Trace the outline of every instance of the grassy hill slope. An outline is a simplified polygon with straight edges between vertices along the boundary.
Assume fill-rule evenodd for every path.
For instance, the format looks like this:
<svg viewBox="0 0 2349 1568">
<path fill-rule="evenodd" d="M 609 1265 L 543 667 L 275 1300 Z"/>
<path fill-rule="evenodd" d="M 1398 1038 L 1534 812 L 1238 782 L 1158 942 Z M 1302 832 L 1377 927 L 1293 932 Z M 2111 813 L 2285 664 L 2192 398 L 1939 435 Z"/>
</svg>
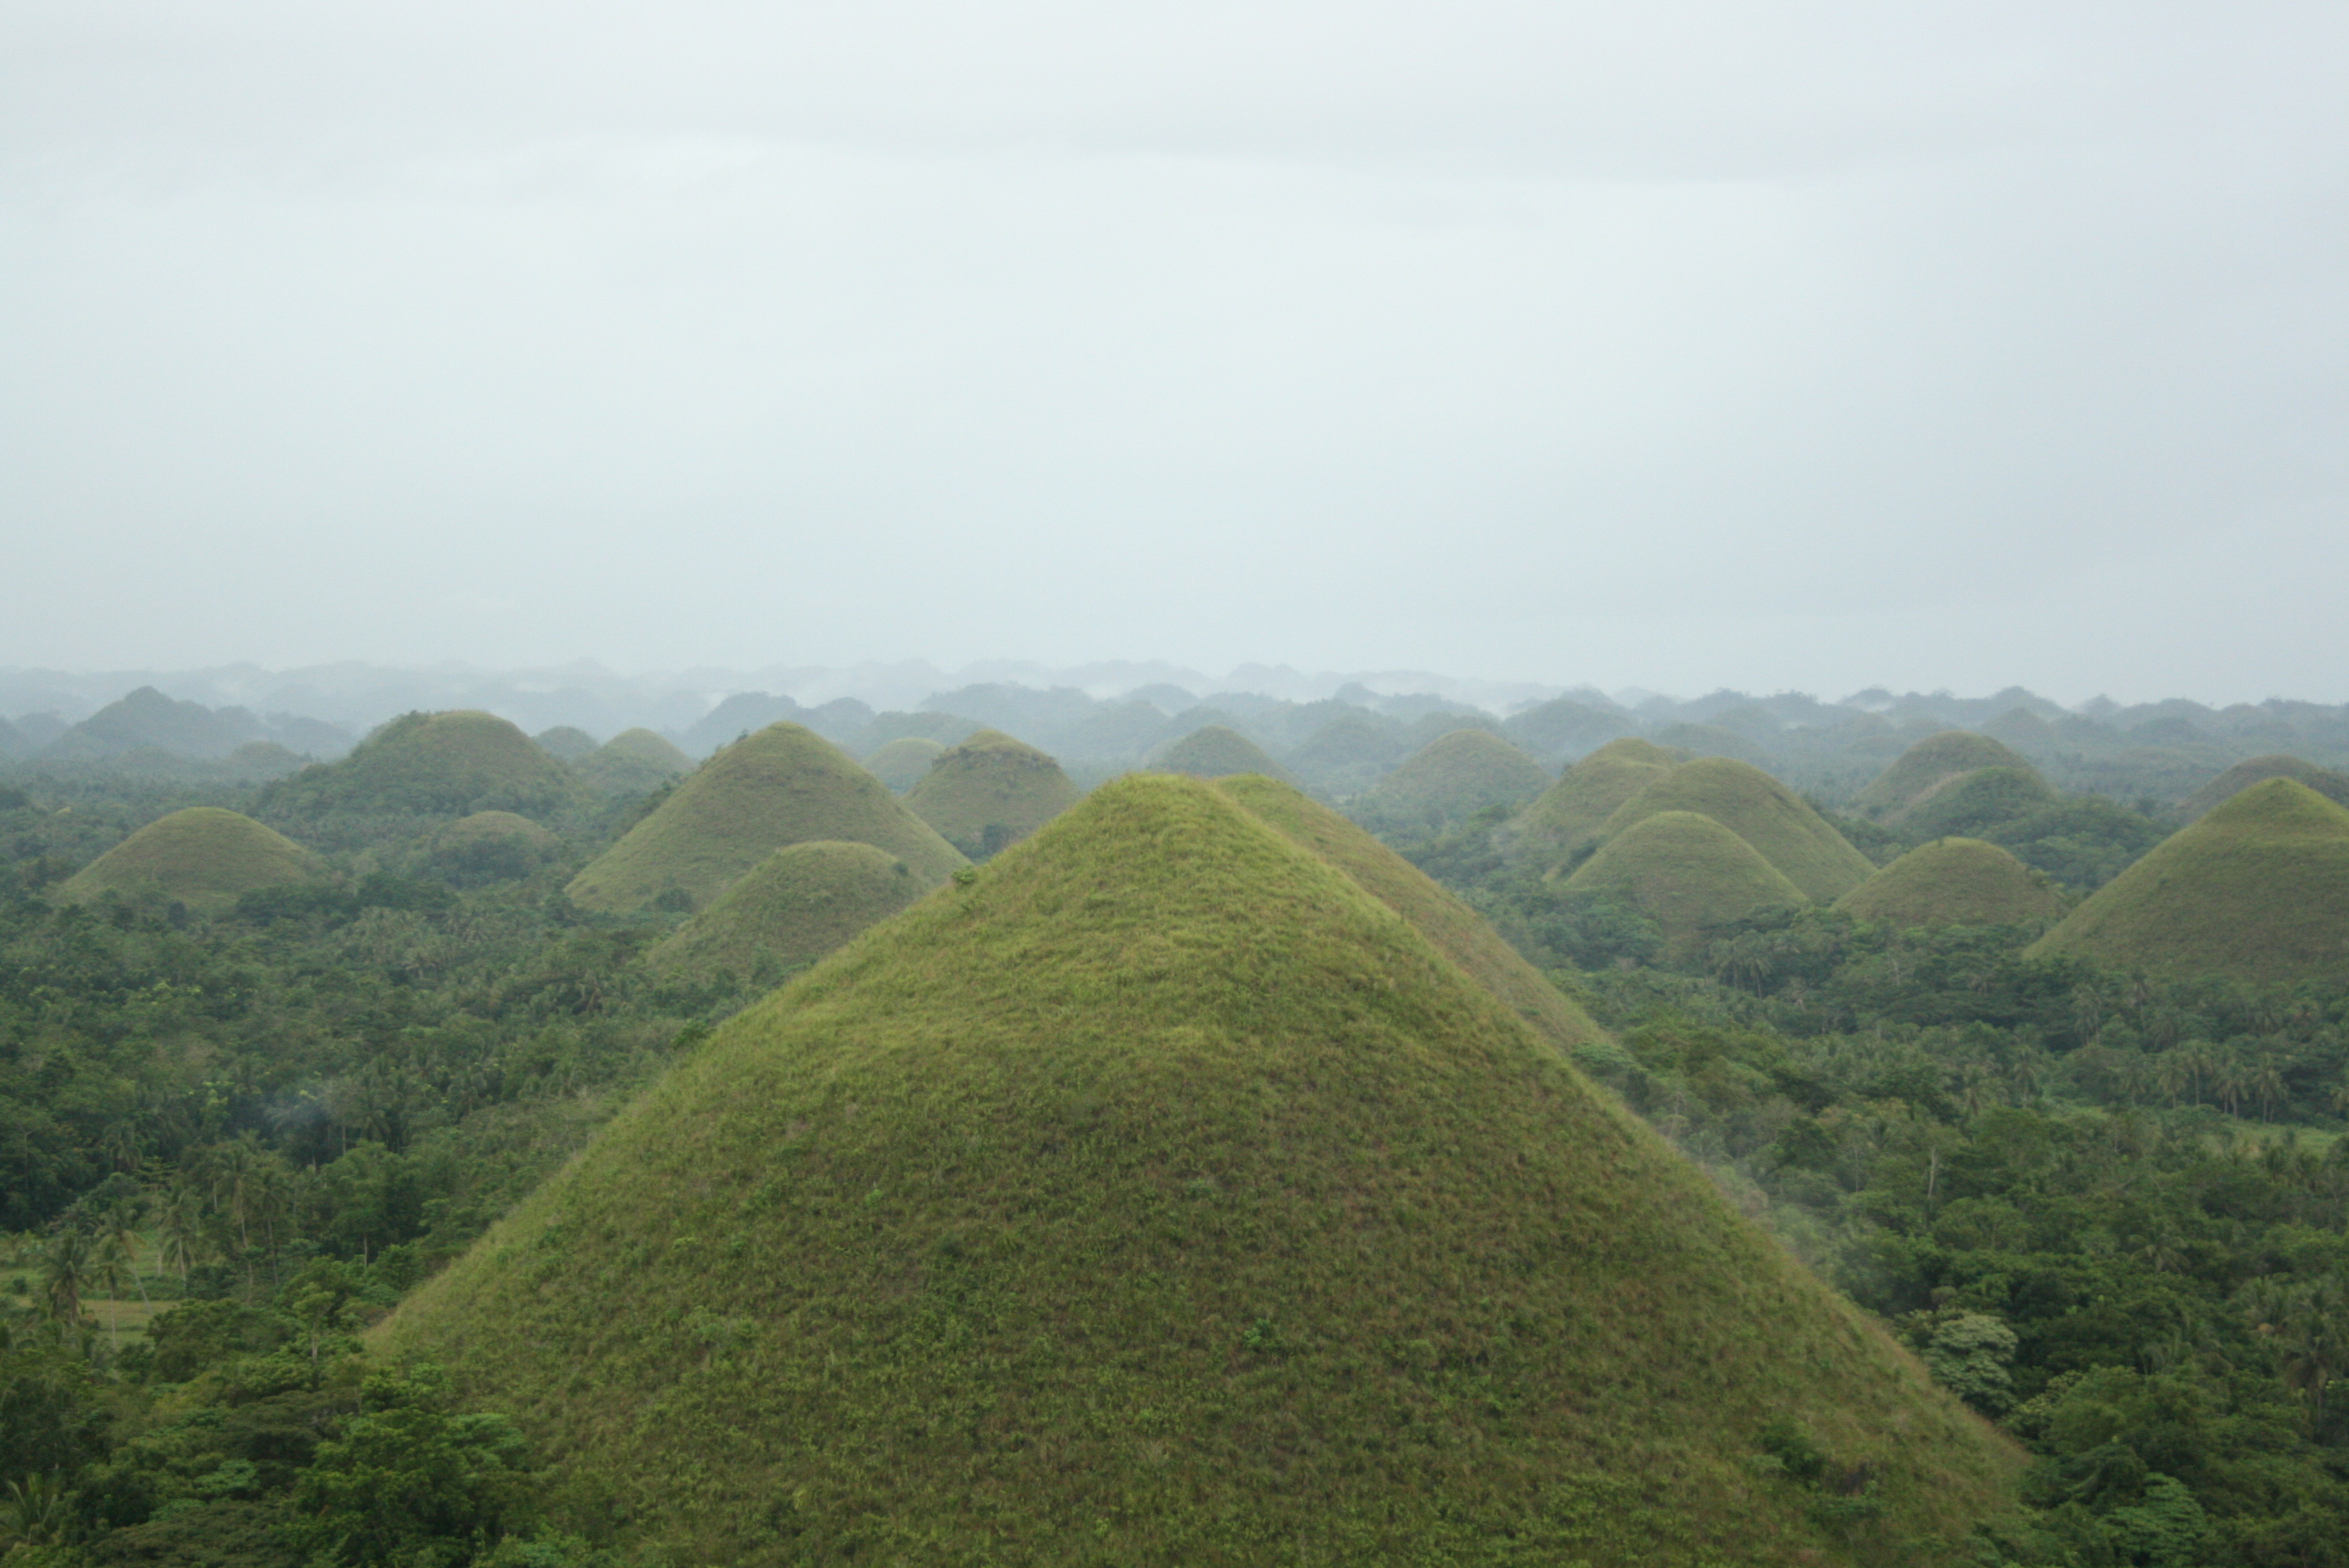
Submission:
<svg viewBox="0 0 2349 1568">
<path fill-rule="evenodd" d="M 542 818 L 577 802 L 579 783 L 564 766 L 510 722 L 485 712 L 459 711 L 407 714 L 385 724 L 336 762 L 310 767 L 267 788 L 255 807 L 266 816 L 296 819 L 339 814 L 412 814 L 456 817 L 484 810 L 502 810 Z"/>
<path fill-rule="evenodd" d="M 111 891 L 133 901 L 176 901 L 193 910 L 213 913 L 233 905 L 243 892 L 260 887 L 320 881 L 324 872 L 308 851 L 254 820 L 221 808 L 199 807 L 178 810 L 139 830 L 59 886 L 57 897 L 70 902 L 88 901 Z"/>
<path fill-rule="evenodd" d="M 1154 756 L 1150 766 L 1156 770 L 1206 779 L 1254 774 L 1288 781 L 1289 774 L 1256 743 L 1236 730 L 1223 725 L 1207 725 L 1171 742 Z"/>
<path fill-rule="evenodd" d="M 1595 842 L 1609 818 L 1647 784 L 1661 778 L 1686 758 L 1641 738 L 1628 737 L 1607 743 L 1572 766 L 1507 825 L 1504 837 L 1511 855 L 1544 866 L 1555 866 Z"/>
<path fill-rule="evenodd" d="M 1548 771 L 1506 738 L 1485 729 L 1464 728 L 1450 731 L 1426 745 L 1350 805 L 1350 812 L 1363 822 L 1435 831 L 1493 806 L 1516 807 L 1538 797 L 1554 782 Z"/>
<path fill-rule="evenodd" d="M 2035 770 L 2000 766 L 1951 776 L 1935 783 L 1893 817 L 1905 835 L 1944 837 L 1968 835 L 2022 819 L 2055 804 L 2060 797 Z"/>
<path fill-rule="evenodd" d="M 2015 924 L 2060 917 L 2066 908 L 2064 895 L 2002 848 L 1973 839 L 1946 837 L 1907 852 L 1837 901 L 1834 907 L 1860 918 L 1892 923 L 1905 928 L 1940 924 Z"/>
<path fill-rule="evenodd" d="M 947 748 L 938 741 L 924 737 L 907 736 L 887 742 L 864 759 L 864 766 L 900 796 L 915 786 Z"/>
<path fill-rule="evenodd" d="M 579 775 L 592 788 L 608 794 L 632 794 L 647 792 L 694 770 L 694 761 L 673 743 L 651 730 L 639 727 L 624 731 L 574 765 Z"/>
<path fill-rule="evenodd" d="M 1272 827 L 1338 868 L 1368 892 L 1406 918 L 1432 944 L 1560 1050 L 1568 1054 L 1605 1041 L 1605 1034 L 1578 1005 L 1560 992 L 1455 895 L 1348 820 L 1290 786 L 1255 775 L 1219 781 L 1217 787 Z"/>
<path fill-rule="evenodd" d="M 1865 814 L 1883 816 L 1909 807 L 1941 780 L 1986 768 L 2015 769 L 2036 776 L 2027 760 L 2010 747 L 1986 735 L 1951 729 L 1930 736 L 1907 748 L 1857 796 L 1853 804 Z"/>
<path fill-rule="evenodd" d="M 2250 758 L 2231 766 L 2180 801 L 2180 810 L 2189 820 L 2202 816 L 2251 786 L 2266 779 L 2279 777 L 2293 779 L 2338 804 L 2349 806 L 2349 775 L 2287 755 L 2271 754 Z"/>
<path fill-rule="evenodd" d="M 729 1023 L 376 1333 L 380 1348 L 441 1359 L 471 1399 L 512 1413 L 562 1470 L 557 1508 L 594 1511 L 667 1561 L 760 1565 L 812 1562 L 1186 1564 L 1812 1563 L 1955 1561 L 1942 1542 L 1996 1504 L 2015 1464 L 2005 1446 L 1611 1099 L 1599 1093 L 1384 903 L 1225 795 L 1196 781 L 1150 776 L 1113 781 L 958 889 L 914 907 Z M 1871 1474 L 1884 1514 L 1849 1544 L 1823 1518 L 1823 1494 L 1756 1462 L 1765 1428 L 1790 1418 L 1814 1430 L 1839 1476 Z"/>
<path fill-rule="evenodd" d="M 1615 893 L 1650 915 L 1671 944 L 1684 948 L 1712 926 L 1768 908 L 1798 905 L 1808 902 L 1800 889 L 1742 837 L 1711 818 L 1688 810 L 1669 810 L 1645 816 L 1609 838 L 1565 881 L 1568 888 Z"/>
<path fill-rule="evenodd" d="M 984 728 L 938 758 L 905 797 L 906 806 L 964 854 L 976 859 L 991 855 L 1030 833 L 1083 797 L 1053 758 L 999 731 Z"/>
<path fill-rule="evenodd" d="M 2251 982 L 2349 981 L 2349 811 L 2292 779 L 2275 778 L 2253 785 L 2167 840 L 2100 889 L 2026 952 L 2026 956 L 2071 955 L 2116 971 L 2138 968 L 2171 975 L 2215 975 Z"/>
<path fill-rule="evenodd" d="M 1810 900 L 1828 903 L 1868 879 L 1877 868 L 1815 810 L 1768 774 L 1732 758 L 1713 757 L 1689 761 L 1648 782 L 1605 821 L 1600 837 L 1609 840 L 1648 817 L 1665 811 L 1692 811 L 1709 817 L 1746 841 Z"/>
<path fill-rule="evenodd" d="M 584 907 L 608 911 L 633 911 L 674 889 L 698 908 L 707 905 L 722 889 L 783 845 L 819 840 L 870 843 L 905 861 L 926 889 L 943 881 L 967 860 L 905 808 L 885 786 L 816 733 L 787 721 L 776 723 L 720 750 L 677 787 L 662 803 L 582 871 L 565 891 Z"/>
<path fill-rule="evenodd" d="M 868 844 L 815 841 L 780 848 L 647 955 L 656 968 L 670 972 L 757 974 L 764 964 L 787 968 L 803 965 L 840 947 L 857 934 L 904 909 L 928 889 L 904 861 Z"/>
</svg>

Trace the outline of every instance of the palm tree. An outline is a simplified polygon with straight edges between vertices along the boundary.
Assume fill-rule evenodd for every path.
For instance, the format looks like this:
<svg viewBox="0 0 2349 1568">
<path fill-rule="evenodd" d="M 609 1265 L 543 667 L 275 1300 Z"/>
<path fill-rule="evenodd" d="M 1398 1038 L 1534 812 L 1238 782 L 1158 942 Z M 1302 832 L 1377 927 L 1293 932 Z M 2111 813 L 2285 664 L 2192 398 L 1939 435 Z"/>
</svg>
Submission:
<svg viewBox="0 0 2349 1568">
<path fill-rule="evenodd" d="M 210 1239 L 206 1233 L 202 1195 L 188 1182 L 179 1180 L 166 1191 L 156 1211 L 160 1252 L 159 1261 L 164 1267 L 175 1267 L 183 1284 L 190 1271 L 210 1251 Z"/>
<path fill-rule="evenodd" d="M 0 1545 L 35 1547 L 68 1545 L 76 1531 L 71 1498 L 55 1473 L 35 1471 L 5 1483 L 0 1501 Z"/>
<path fill-rule="evenodd" d="M 41 1254 L 44 1301 L 51 1316 L 62 1323 L 72 1325 L 80 1320 L 82 1297 L 97 1284 L 98 1264 L 89 1236 L 78 1230 L 63 1229 L 55 1234 Z"/>
</svg>

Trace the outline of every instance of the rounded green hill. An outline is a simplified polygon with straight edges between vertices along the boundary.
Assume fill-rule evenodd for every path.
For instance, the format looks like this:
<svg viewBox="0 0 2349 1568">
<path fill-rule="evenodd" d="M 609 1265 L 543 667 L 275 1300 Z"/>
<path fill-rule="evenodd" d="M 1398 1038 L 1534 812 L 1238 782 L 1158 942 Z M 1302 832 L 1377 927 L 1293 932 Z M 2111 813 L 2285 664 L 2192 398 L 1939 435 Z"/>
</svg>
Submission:
<svg viewBox="0 0 2349 1568">
<path fill-rule="evenodd" d="M 308 768 L 264 789 L 260 803 L 267 815 L 299 817 L 339 813 L 416 814 L 457 817 L 485 810 L 511 810 L 536 818 L 575 803 L 579 786 L 568 769 L 512 724 L 486 712 L 408 713 L 378 728 L 344 758 Z"/>
<path fill-rule="evenodd" d="M 942 742 L 925 737 L 909 736 L 888 741 L 864 760 L 864 766 L 900 796 L 916 785 L 947 748 Z"/>
<path fill-rule="evenodd" d="M 575 765 L 580 777 L 593 788 L 605 794 L 636 794 L 647 792 L 694 770 L 694 761 L 674 744 L 649 729 L 636 727 L 623 732 Z"/>
<path fill-rule="evenodd" d="M 777 849 L 792 843 L 827 840 L 869 843 L 905 861 L 925 889 L 938 884 L 968 860 L 909 811 L 882 782 L 812 730 L 786 721 L 774 724 L 717 752 L 616 843 L 586 866 L 565 891 L 582 907 L 612 912 L 634 911 L 672 892 L 698 909 Z"/>
<path fill-rule="evenodd" d="M 2013 748 L 1988 736 L 1959 729 L 1934 734 L 1909 747 L 1855 798 L 1854 805 L 1868 815 L 1887 816 L 1907 809 L 1941 780 L 1988 768 L 2013 769 L 2037 777 L 2030 763 Z"/>
<path fill-rule="evenodd" d="M 661 971 L 753 976 L 765 968 L 787 969 L 807 965 L 843 945 L 857 934 L 899 912 L 928 890 L 905 861 L 869 844 L 814 841 L 778 849 L 647 956 Z"/>
<path fill-rule="evenodd" d="M 1649 816 L 1668 811 L 1692 811 L 1710 818 L 1744 839 L 1813 902 L 1830 903 L 1867 880 L 1877 868 L 1810 807 L 1762 770 L 1731 758 L 1712 757 L 1683 763 L 1645 784 L 1608 819 L 1600 831 L 1602 841 L 1611 839 Z"/>
<path fill-rule="evenodd" d="M 1687 810 L 1666 810 L 1645 816 L 1609 838 L 1564 882 L 1568 889 L 1616 894 L 1653 919 L 1670 944 L 1683 951 L 1714 926 L 1767 910 L 1807 903 L 1804 892 L 1736 833 L 1709 817 Z"/>
<path fill-rule="evenodd" d="M 1594 844 L 1608 819 L 1649 783 L 1661 778 L 1686 758 L 1634 736 L 1609 742 L 1574 764 L 1506 827 L 1504 848 L 1512 856 L 1546 868 L 1559 865 L 1572 855 Z"/>
<path fill-rule="evenodd" d="M 1030 833 L 1081 799 L 1081 792 L 1051 757 L 995 729 L 982 729 L 939 757 L 904 798 L 906 806 L 964 854 L 978 859 L 988 857 Z"/>
<path fill-rule="evenodd" d="M 2034 769 L 2002 767 L 1986 768 L 1947 777 L 1932 785 L 1894 818 L 1906 837 L 1948 837 L 1977 833 L 2030 815 L 2055 804 L 2060 797 Z"/>
<path fill-rule="evenodd" d="M 2251 786 L 2167 840 L 2089 897 L 2026 952 L 2026 956 L 2072 956 L 2116 972 L 2140 969 L 2170 975 L 2211 975 L 2257 983 L 2349 982 L 2349 811 L 2293 779 L 2278 777 Z"/>
<path fill-rule="evenodd" d="M 217 913 L 233 905 L 241 894 L 258 888 L 323 881 L 323 871 L 310 851 L 265 826 L 234 811 L 212 806 L 180 810 L 140 829 L 63 883 L 56 895 L 67 902 L 86 902 L 113 892 L 133 902 L 175 902 L 202 913 Z"/>
<path fill-rule="evenodd" d="M 542 748 L 564 763 L 574 763 L 593 754 L 599 747 L 592 735 L 575 727 L 558 726 L 541 732 L 532 738 Z"/>
<path fill-rule="evenodd" d="M 1154 770 L 1206 779 L 1254 774 L 1288 781 L 1289 775 L 1255 742 L 1226 726 L 1210 724 L 1176 739 L 1158 751 L 1150 764 Z"/>
<path fill-rule="evenodd" d="M 1909 851 L 1837 901 L 1834 907 L 1856 917 L 1907 928 L 1948 924 L 2021 924 L 2058 918 L 2065 912 L 2063 894 L 2002 847 L 1969 838 L 1944 838 Z"/>
<path fill-rule="evenodd" d="M 1482 728 L 1451 730 L 1415 753 L 1349 808 L 1359 819 L 1378 825 L 1410 826 L 1436 831 L 1494 806 L 1515 807 L 1535 799 L 1554 783 L 1548 771 L 1507 739 Z"/>
<path fill-rule="evenodd" d="M 622 1550 L 681 1563 L 1093 1562 L 1141 1564 L 1731 1562 L 1762 1568 L 1856 1561 L 1807 1489 L 1755 1463 L 1765 1429 L 1800 1421 L 1836 1461 L 1872 1476 L 1880 1532 L 1920 1563 L 2000 1505 L 2021 1459 L 1651 1132 L 1575 1071 L 1384 902 L 1209 785 L 1148 775 L 1112 782 L 959 888 L 890 920 L 719 1028 L 374 1334 L 379 1350 L 441 1362 L 463 1399 L 510 1413 L 564 1469 L 556 1507 L 618 1522 Z"/>
<path fill-rule="evenodd" d="M 2187 797 L 2180 804 L 2181 813 L 2189 820 L 2202 816 L 2254 784 L 2274 778 L 2291 778 L 2338 804 L 2349 806 L 2349 775 L 2289 755 L 2271 754 L 2250 758 L 2233 765 Z"/>
</svg>

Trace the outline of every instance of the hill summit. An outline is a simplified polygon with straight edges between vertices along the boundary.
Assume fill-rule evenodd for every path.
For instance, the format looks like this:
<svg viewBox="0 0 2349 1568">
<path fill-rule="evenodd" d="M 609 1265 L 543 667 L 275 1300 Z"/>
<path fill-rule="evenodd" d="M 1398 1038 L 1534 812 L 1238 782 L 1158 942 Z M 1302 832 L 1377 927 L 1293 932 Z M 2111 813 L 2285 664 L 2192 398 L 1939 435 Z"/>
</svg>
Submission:
<svg viewBox="0 0 2349 1568">
<path fill-rule="evenodd" d="M 671 1561 L 761 1565 L 823 1561 L 1296 1564 L 1853 1561 L 1808 1487 L 1759 1462 L 1766 1430 L 1805 1424 L 1840 1477 L 1871 1478 L 1883 1535 L 1920 1563 L 1994 1505 L 2015 1463 L 2004 1445 L 1643 1126 L 1589 1084 L 1385 902 L 1213 786 L 1145 775 L 1113 781 L 958 887 L 875 929 L 718 1030 L 377 1332 L 383 1349 L 441 1360 L 467 1398 L 513 1414 L 565 1468 L 567 1506 L 622 1522 L 623 1544 Z"/>
<path fill-rule="evenodd" d="M 906 809 L 885 785 L 824 738 L 798 725 L 782 720 L 730 745 L 709 758 L 623 837 L 582 870 L 566 890 L 572 900 L 589 909 L 634 911 L 668 893 L 698 909 L 780 847 L 799 841 L 833 841 L 868 843 L 905 862 L 925 890 L 942 882 L 967 860 Z"/>
<path fill-rule="evenodd" d="M 1494 806 L 1516 807 L 1539 797 L 1553 782 L 1549 772 L 1508 739 L 1482 728 L 1454 729 L 1429 743 L 1350 806 L 1352 815 L 1375 826 L 1433 832 Z"/>
<path fill-rule="evenodd" d="M 1609 841 L 1647 817 L 1668 811 L 1693 811 L 1711 818 L 1744 840 L 1809 899 L 1827 903 L 1867 880 L 1876 868 L 1818 813 L 1775 779 L 1757 769 L 1728 758 L 1708 757 L 1683 763 L 1648 781 L 1606 820 L 1599 836 Z"/>
<path fill-rule="evenodd" d="M 234 811 L 212 806 L 181 810 L 141 828 L 65 882 L 57 891 L 61 900 L 82 903 L 112 892 L 132 901 L 174 901 L 199 912 L 216 913 L 233 905 L 242 893 L 261 887 L 323 881 L 323 870 L 308 851 L 262 824 Z"/>
<path fill-rule="evenodd" d="M 2189 820 L 2200 817 L 2256 783 L 2277 777 L 2293 779 L 2336 803 L 2349 806 L 2349 775 L 2284 754 L 2269 754 L 2237 762 L 2180 801 L 2180 812 Z"/>
<path fill-rule="evenodd" d="M 983 728 L 937 758 L 905 797 L 906 806 L 964 854 L 979 860 L 1025 837 L 1082 798 L 1053 758 L 998 730 Z"/>
<path fill-rule="evenodd" d="M 460 817 L 482 810 L 504 810 L 541 819 L 575 802 L 579 786 L 564 766 L 509 721 L 485 712 L 460 710 L 402 715 L 375 730 L 344 758 L 308 768 L 265 789 L 257 808 L 274 818 L 361 813 Z"/>
<path fill-rule="evenodd" d="M 1686 758 L 1686 754 L 1671 751 L 1634 736 L 1609 742 L 1573 765 L 1508 824 L 1503 835 L 1508 853 L 1545 868 L 1555 867 L 1594 844 L 1609 818 L 1647 784 L 1661 778 Z"/>
<path fill-rule="evenodd" d="M 905 861 L 870 844 L 814 841 L 780 848 L 719 894 L 713 903 L 647 955 L 656 969 L 707 974 L 723 971 L 749 979 L 767 969 L 786 970 L 805 965 L 836 949 L 861 932 L 905 908 L 932 886 L 915 874 Z"/>
<path fill-rule="evenodd" d="M 1969 838 L 1944 838 L 1909 851 L 1837 901 L 1834 907 L 1865 920 L 1885 922 L 1904 928 L 1948 924 L 2017 924 L 2060 917 L 2066 905 L 2062 894 L 2003 848 Z"/>
<path fill-rule="evenodd" d="M 624 731 L 574 764 L 580 776 L 592 788 L 607 794 L 632 794 L 647 792 L 694 770 L 693 759 L 667 738 L 648 729 L 638 727 Z"/>
<path fill-rule="evenodd" d="M 1935 786 L 1958 776 L 1987 768 L 2015 769 L 2036 779 L 2036 772 L 2021 754 L 1990 736 L 1961 730 L 1947 730 L 1927 737 L 1909 747 L 1857 796 L 1854 804 L 1866 813 L 1876 816 L 1894 815 L 1914 804 Z"/>
<path fill-rule="evenodd" d="M 1150 765 L 1157 770 L 1205 779 L 1257 774 L 1287 781 L 1290 775 L 1254 741 L 1227 726 L 1209 724 L 1178 738 L 1158 750 Z"/>
<path fill-rule="evenodd" d="M 885 744 L 864 759 L 864 766 L 901 796 L 917 783 L 937 758 L 945 754 L 947 748 L 938 741 L 926 737 L 904 736 Z"/>
<path fill-rule="evenodd" d="M 2251 786 L 2167 840 L 2089 897 L 2026 952 L 2026 956 L 2074 956 L 2107 968 L 2279 983 L 2349 981 L 2349 810 L 2289 778 L 2273 778 Z"/>
<path fill-rule="evenodd" d="M 1568 889 L 1619 894 L 1653 920 L 1668 941 L 1684 952 L 1713 926 L 1770 909 L 1796 906 L 1808 902 L 1799 888 L 1744 839 L 1709 816 L 1688 810 L 1668 810 L 1644 816 L 1608 840 L 1564 882 Z"/>
</svg>

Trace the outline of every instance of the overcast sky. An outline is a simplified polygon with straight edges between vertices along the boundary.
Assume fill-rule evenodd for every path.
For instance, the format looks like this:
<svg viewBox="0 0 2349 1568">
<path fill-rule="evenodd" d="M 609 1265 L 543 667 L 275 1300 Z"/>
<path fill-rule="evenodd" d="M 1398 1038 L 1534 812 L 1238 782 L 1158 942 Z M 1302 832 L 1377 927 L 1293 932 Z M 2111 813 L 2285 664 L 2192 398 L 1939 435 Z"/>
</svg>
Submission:
<svg viewBox="0 0 2349 1568">
<path fill-rule="evenodd" d="M 0 0 L 0 664 L 60 666 L 598 657 L 622 669 L 914 658 L 1256 660 L 1679 690 L 2029 686 L 2056 696 L 2349 699 L 2349 7 L 2327 4 L 1981 4 L 1206 0 L 1068 3 Z"/>
</svg>

